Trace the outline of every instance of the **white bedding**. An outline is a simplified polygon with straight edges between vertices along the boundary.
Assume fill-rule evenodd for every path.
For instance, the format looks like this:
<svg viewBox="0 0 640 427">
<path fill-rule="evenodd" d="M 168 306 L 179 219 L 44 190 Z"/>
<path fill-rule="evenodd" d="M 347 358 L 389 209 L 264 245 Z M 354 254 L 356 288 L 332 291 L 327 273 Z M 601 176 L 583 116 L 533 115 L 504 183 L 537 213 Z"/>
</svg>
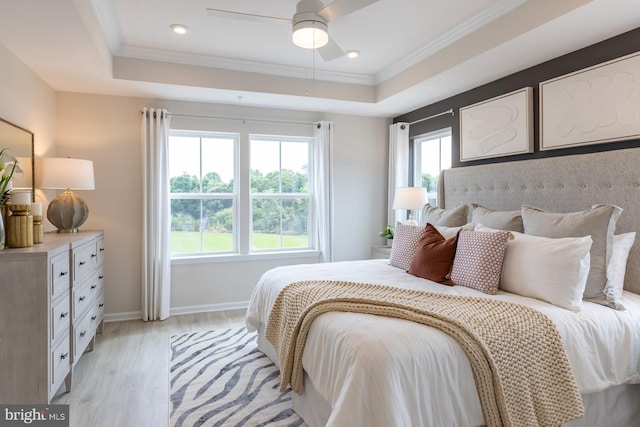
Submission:
<svg viewBox="0 0 640 427">
<path fill-rule="evenodd" d="M 316 389 L 333 408 L 327 426 L 381 425 L 406 425 L 471 426 L 483 425 L 484 421 L 469 362 L 460 346 L 449 336 L 433 328 L 403 320 L 362 314 L 333 312 L 321 315 L 313 323 L 307 341 L 303 358 L 303 366 Z M 268 319 L 270 309 L 280 290 L 290 282 L 308 279 L 345 280 L 460 295 L 481 296 L 524 304 L 545 313 L 556 325 L 562 338 L 581 393 L 592 393 L 623 383 L 640 384 L 640 295 L 624 292 L 625 311 L 617 311 L 597 304 L 585 303 L 581 312 L 576 313 L 537 300 L 503 292 L 495 296 L 489 296 L 465 287 L 447 287 L 408 274 L 388 264 L 387 259 L 290 266 L 277 268 L 264 274 L 253 293 L 245 321 L 249 330 L 262 330 Z M 264 348 L 270 357 L 274 357 L 270 349 Z"/>
</svg>

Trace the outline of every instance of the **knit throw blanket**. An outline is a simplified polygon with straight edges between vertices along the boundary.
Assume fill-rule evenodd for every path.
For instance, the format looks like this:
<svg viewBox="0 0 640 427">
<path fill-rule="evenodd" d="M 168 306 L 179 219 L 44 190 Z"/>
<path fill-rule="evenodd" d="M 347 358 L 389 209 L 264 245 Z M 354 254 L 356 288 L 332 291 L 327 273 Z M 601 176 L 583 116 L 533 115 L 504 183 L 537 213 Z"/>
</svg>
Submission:
<svg viewBox="0 0 640 427">
<path fill-rule="evenodd" d="M 300 394 L 303 388 L 302 356 L 311 322 L 319 315 L 331 311 L 356 312 L 405 319 L 437 328 L 453 337 L 464 350 L 470 362 L 487 426 L 555 426 L 583 416 L 584 410 L 581 397 L 559 334 L 551 320 L 542 313 L 522 305 L 484 298 L 448 295 L 359 283 L 336 281 L 303 281 L 290 284 L 278 295 L 267 322 L 266 337 L 276 350 L 281 368 L 281 392 L 290 384 L 293 390 Z"/>
</svg>

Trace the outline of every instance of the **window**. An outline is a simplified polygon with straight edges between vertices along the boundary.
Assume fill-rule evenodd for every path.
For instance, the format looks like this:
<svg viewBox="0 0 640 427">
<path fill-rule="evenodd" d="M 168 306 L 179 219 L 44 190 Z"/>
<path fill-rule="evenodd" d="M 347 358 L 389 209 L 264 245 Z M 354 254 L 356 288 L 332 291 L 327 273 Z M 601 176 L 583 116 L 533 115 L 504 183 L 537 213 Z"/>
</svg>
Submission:
<svg viewBox="0 0 640 427">
<path fill-rule="evenodd" d="M 309 182 L 310 138 L 289 138 L 258 135 L 250 135 L 251 161 L 251 192 L 252 230 L 251 237 L 253 250 L 265 250 L 310 247 L 309 235 L 310 207 Z"/>
<path fill-rule="evenodd" d="M 437 205 L 437 194 L 439 174 L 442 170 L 451 168 L 452 155 L 451 152 L 451 129 L 447 128 L 429 133 L 415 138 L 414 141 L 414 185 L 426 188 L 428 195 L 428 202 L 433 205 Z"/>
<path fill-rule="evenodd" d="M 182 254 L 230 252 L 235 250 L 234 237 L 235 222 L 234 209 L 237 192 L 235 184 L 235 169 L 238 140 L 238 134 L 180 132 L 171 132 L 169 142 L 170 187 L 171 211 L 171 254 Z"/>
<path fill-rule="evenodd" d="M 204 255 L 222 255 L 312 249 L 314 243 L 308 232 L 311 228 L 311 190 L 310 169 L 313 138 L 233 133 L 183 131 L 171 131 L 169 141 L 171 220 L 171 253 L 173 257 L 190 257 Z"/>
</svg>

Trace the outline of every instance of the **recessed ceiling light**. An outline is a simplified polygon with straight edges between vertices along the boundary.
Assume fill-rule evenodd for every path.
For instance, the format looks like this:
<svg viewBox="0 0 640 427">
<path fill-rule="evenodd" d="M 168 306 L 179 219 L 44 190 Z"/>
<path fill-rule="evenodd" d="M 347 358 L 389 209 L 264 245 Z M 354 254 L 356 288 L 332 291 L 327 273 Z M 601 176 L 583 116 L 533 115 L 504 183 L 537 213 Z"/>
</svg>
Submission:
<svg viewBox="0 0 640 427">
<path fill-rule="evenodd" d="M 358 57 L 360 52 L 357 50 L 348 50 L 346 54 L 348 58 L 356 58 Z"/>
<path fill-rule="evenodd" d="M 180 24 L 174 24 L 170 26 L 170 27 L 174 33 L 182 35 L 187 33 L 188 27 L 184 25 Z"/>
</svg>

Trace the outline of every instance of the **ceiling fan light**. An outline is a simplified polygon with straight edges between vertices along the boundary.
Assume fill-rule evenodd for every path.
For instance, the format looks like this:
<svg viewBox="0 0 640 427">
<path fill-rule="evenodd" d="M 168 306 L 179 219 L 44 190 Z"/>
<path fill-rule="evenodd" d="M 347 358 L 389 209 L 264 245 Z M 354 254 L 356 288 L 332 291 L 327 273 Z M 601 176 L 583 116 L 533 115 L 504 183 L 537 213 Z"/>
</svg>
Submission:
<svg viewBox="0 0 640 427">
<path fill-rule="evenodd" d="M 314 49 L 322 47 L 327 44 L 329 39 L 327 30 L 328 30 L 327 24 L 319 21 L 301 21 L 293 24 L 293 28 L 292 39 L 294 44 L 299 47 L 307 49 Z"/>
</svg>

